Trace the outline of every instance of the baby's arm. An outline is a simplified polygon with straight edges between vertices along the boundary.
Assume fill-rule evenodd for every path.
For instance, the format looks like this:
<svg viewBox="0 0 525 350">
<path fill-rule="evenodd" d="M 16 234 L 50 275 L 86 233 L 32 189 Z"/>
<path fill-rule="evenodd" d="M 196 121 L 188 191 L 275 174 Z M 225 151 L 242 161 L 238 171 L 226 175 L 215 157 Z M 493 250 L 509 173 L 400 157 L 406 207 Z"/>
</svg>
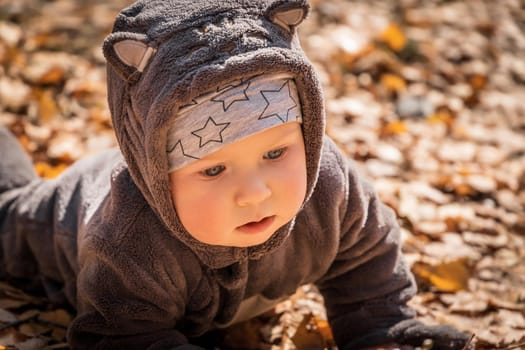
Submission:
<svg viewBox="0 0 525 350">
<path fill-rule="evenodd" d="M 338 254 L 332 266 L 318 285 L 324 297 L 330 323 L 333 329 L 336 342 L 342 350 L 358 349 L 392 343 L 418 345 L 426 338 L 442 337 L 436 349 L 455 349 L 466 341 L 466 336 L 449 327 L 435 328 L 425 326 L 414 319 L 414 311 L 405 304 L 416 292 L 415 282 L 401 254 L 399 229 L 394 212 L 381 202 L 371 185 L 360 179 L 352 165 L 339 154 L 341 170 L 346 174 L 347 182 L 344 190 L 347 195 L 339 207 L 339 215 L 341 219 L 340 244 Z"/>
<path fill-rule="evenodd" d="M 89 271 L 82 271 L 81 279 L 93 278 L 92 273 L 100 274 L 99 287 L 91 283 L 93 290 L 82 289 L 79 304 L 79 313 L 70 326 L 68 334 L 68 340 L 72 349 L 98 349 L 177 350 L 203 350 L 198 347 L 189 345 L 186 337 L 175 329 L 176 323 L 169 310 L 164 310 L 150 300 L 141 299 L 142 292 L 138 286 L 136 290 L 130 290 L 129 296 L 121 295 L 115 295 L 115 291 L 108 288 L 110 280 L 114 280 L 116 285 L 122 282 L 117 271 L 113 271 L 107 266 L 102 266 L 103 262 L 99 262 L 89 267 Z M 173 309 L 181 307 L 181 303 L 174 300 Z M 184 308 L 180 308 L 176 313 L 182 314 Z M 85 281 L 81 280 L 78 283 L 86 285 Z"/>
<path fill-rule="evenodd" d="M 0 127 L 0 208 L 0 255 L 1 259 L 0 276 L 14 282 L 20 281 L 23 289 L 30 285 L 43 285 L 52 301 L 58 303 L 65 302 L 63 290 L 71 303 L 74 299 L 76 248 L 75 240 L 78 209 L 75 205 L 79 198 L 78 185 L 81 181 L 82 170 L 78 172 L 73 165 L 58 179 L 46 180 L 39 178 L 35 172 L 31 160 L 18 141 L 6 127 Z M 65 285 L 62 291 L 61 285 Z"/>
<path fill-rule="evenodd" d="M 77 316 L 70 325 L 68 340 L 73 349 L 180 350 L 199 349 L 189 345 L 186 336 L 197 336 L 212 320 L 206 318 L 213 299 L 208 283 L 208 275 L 193 252 L 172 236 L 148 204 L 130 178 L 126 167 L 115 170 L 112 174 L 112 189 L 109 195 L 79 234 L 79 242 L 77 292 Z"/>
<path fill-rule="evenodd" d="M 129 248 L 125 242 L 119 247 L 98 237 L 92 237 L 83 245 L 79 263 L 81 267 L 78 280 L 78 315 L 69 327 L 68 339 L 72 349 L 80 349 L 173 350 L 203 350 L 199 347 L 188 344 L 188 340 L 177 328 L 186 308 L 188 292 L 183 281 L 172 279 L 168 270 L 163 267 L 166 260 L 164 256 L 156 256 L 156 261 L 142 262 L 140 250 L 147 250 L 149 248 L 137 243 L 134 250 Z M 178 270 L 177 266 L 170 266 L 170 270 Z"/>
<path fill-rule="evenodd" d="M 338 255 L 329 271 L 318 285 L 324 297 L 330 323 L 333 329 L 336 343 L 346 346 L 341 349 L 357 349 L 369 345 L 377 345 L 389 342 L 388 330 L 393 325 L 401 321 L 412 318 L 415 313 L 404 304 L 415 294 L 416 289 L 413 279 L 402 259 L 399 240 L 399 231 L 393 212 L 381 203 L 370 186 L 359 178 L 350 164 L 346 162 L 344 171 L 348 179 L 346 186 L 347 199 L 340 207 L 342 218 L 340 244 Z"/>
</svg>

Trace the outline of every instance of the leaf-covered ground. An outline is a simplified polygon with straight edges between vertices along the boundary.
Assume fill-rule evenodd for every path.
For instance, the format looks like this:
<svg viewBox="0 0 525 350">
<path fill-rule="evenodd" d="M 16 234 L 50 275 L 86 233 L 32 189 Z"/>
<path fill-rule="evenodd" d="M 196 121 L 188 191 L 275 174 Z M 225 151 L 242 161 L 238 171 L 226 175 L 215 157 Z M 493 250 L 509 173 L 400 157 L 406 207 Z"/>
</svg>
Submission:
<svg viewBox="0 0 525 350">
<path fill-rule="evenodd" d="M 313 0 L 313 13 L 300 29 L 303 46 L 318 69 L 325 89 L 329 133 L 373 182 L 384 201 L 397 212 L 402 229 L 405 252 L 421 290 L 411 303 L 421 318 L 430 323 L 446 323 L 475 334 L 476 349 L 525 349 L 525 90 L 525 4 L 518 0 L 369 0 Z M 130 1 L 40 0 L 0 0 L 0 124 L 9 126 L 33 158 L 37 170 L 43 177 L 54 177 L 75 160 L 116 145 L 106 104 L 104 60 L 99 49 L 117 11 Z M 305 286 L 272 312 L 217 335 L 214 341 L 222 349 L 335 349 L 319 295 L 312 286 Z M 66 349 L 64 334 L 72 313 L 0 282 L 0 347 L 23 349 Z"/>
</svg>

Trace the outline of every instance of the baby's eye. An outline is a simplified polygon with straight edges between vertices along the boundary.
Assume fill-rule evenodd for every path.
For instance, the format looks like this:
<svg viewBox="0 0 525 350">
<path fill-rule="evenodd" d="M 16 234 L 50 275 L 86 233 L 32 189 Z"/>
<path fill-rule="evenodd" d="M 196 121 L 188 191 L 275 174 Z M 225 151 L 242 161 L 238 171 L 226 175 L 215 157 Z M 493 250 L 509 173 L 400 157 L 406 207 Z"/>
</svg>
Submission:
<svg viewBox="0 0 525 350">
<path fill-rule="evenodd" d="M 213 177 L 217 176 L 225 170 L 225 167 L 221 165 L 217 166 L 215 166 L 204 170 L 200 173 L 207 177 Z"/>
<path fill-rule="evenodd" d="M 280 158 L 284 153 L 286 150 L 286 148 L 281 148 L 279 149 L 273 150 L 266 153 L 264 156 L 265 159 L 269 159 L 272 160 Z"/>
</svg>

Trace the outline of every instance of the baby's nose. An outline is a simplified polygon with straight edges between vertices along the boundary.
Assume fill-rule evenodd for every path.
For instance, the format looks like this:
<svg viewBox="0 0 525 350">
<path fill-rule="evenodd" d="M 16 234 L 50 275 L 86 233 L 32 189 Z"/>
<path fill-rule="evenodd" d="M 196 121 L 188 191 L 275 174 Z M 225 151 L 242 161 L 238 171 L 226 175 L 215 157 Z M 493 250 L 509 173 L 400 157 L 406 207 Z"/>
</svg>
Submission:
<svg viewBox="0 0 525 350">
<path fill-rule="evenodd" d="M 238 205 L 242 207 L 252 205 L 258 204 L 264 201 L 270 197 L 272 193 L 270 188 L 264 179 L 260 177 L 251 177 L 240 183 L 239 182 L 235 199 Z"/>
</svg>

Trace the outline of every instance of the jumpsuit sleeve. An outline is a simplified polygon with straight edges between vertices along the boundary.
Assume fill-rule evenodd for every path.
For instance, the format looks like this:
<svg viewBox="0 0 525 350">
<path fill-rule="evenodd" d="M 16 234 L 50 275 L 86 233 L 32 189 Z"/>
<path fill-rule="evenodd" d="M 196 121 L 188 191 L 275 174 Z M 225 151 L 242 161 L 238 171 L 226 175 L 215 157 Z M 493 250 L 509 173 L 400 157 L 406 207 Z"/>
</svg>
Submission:
<svg viewBox="0 0 525 350">
<path fill-rule="evenodd" d="M 0 277 L 15 282 L 19 281 L 24 287 L 28 285 L 35 286 L 34 291 L 45 292 L 53 303 L 69 303 L 75 306 L 75 287 L 77 270 L 77 233 L 89 214 L 105 197 L 109 189 L 111 169 L 121 158 L 119 150 L 109 150 L 95 156 L 85 158 L 71 165 L 55 179 L 43 179 L 37 176 L 30 159 L 16 139 L 6 128 L 0 128 L 0 146 L 5 153 L 0 157 L 0 259 Z"/>
<path fill-rule="evenodd" d="M 57 178 L 52 180 L 41 179 L 36 174 L 30 159 L 16 139 L 6 128 L 0 127 L 0 148 L 3 154 L 0 161 L 0 278 L 23 279 L 25 287 L 33 281 L 36 288 L 44 288 L 49 298 L 56 303 L 68 302 L 77 308 L 77 316 L 70 325 L 68 331 L 68 340 L 72 349 L 158 349 L 197 350 L 201 348 L 190 344 L 184 335 L 176 328 L 185 311 L 186 292 L 183 278 L 172 278 L 162 271 L 177 270 L 176 266 L 158 268 L 164 263 L 160 257 L 153 257 L 154 264 L 140 263 L 146 261 L 136 258 L 141 245 L 129 241 L 127 249 L 117 249 L 126 242 L 109 241 L 96 234 L 86 235 L 86 222 L 101 217 L 94 214 L 107 201 L 112 169 L 121 159 L 120 153 L 115 150 L 75 163 Z M 157 270 L 152 271 L 152 264 Z"/>
<path fill-rule="evenodd" d="M 335 259 L 328 271 L 317 284 L 324 298 L 329 322 L 333 330 L 336 342 L 341 349 L 359 349 L 363 347 L 388 343 L 392 340 L 389 334 L 390 328 L 403 321 L 414 317 L 414 312 L 405 303 L 416 293 L 416 286 L 412 275 L 404 261 L 401 251 L 400 232 L 394 212 L 381 202 L 370 185 L 358 177 L 356 171 L 350 162 L 340 155 L 339 160 L 340 167 L 346 178 L 343 198 L 335 210 L 339 210 L 340 226 L 339 248 Z"/>
<path fill-rule="evenodd" d="M 136 247 L 135 251 L 128 249 L 115 249 L 115 242 L 106 241 L 97 237 L 92 237 L 83 244 L 79 259 L 80 270 L 77 284 L 78 288 L 78 314 L 70 326 L 68 332 L 68 341 L 72 349 L 101 349 L 156 350 L 160 349 L 195 350 L 202 348 L 189 344 L 184 334 L 178 330 L 182 324 L 188 292 L 182 278 L 174 278 L 162 264 L 163 256 L 157 257 L 158 261 L 153 261 L 147 264 L 142 263 L 140 247 Z M 177 266 L 169 266 L 170 271 L 180 271 Z"/>
</svg>

